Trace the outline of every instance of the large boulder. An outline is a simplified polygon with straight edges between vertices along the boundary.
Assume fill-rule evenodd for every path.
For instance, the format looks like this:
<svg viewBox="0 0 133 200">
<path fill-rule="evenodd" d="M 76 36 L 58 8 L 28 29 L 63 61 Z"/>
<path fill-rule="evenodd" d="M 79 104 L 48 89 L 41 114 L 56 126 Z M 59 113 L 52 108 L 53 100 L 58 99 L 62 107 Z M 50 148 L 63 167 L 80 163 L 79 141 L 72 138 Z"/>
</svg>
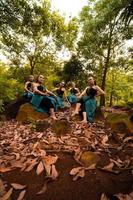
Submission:
<svg viewBox="0 0 133 200">
<path fill-rule="evenodd" d="M 113 130 L 124 133 L 133 133 L 133 121 L 130 119 L 132 119 L 130 115 L 126 113 L 111 113 L 107 115 L 106 119 L 105 124 L 107 127 L 111 127 L 112 129 Z"/>
<path fill-rule="evenodd" d="M 48 114 L 46 113 L 42 113 L 35 110 L 33 106 L 29 103 L 26 103 L 22 105 L 21 106 L 16 117 L 16 120 L 21 122 L 32 121 L 43 120 L 47 118 L 48 116 Z"/>
<path fill-rule="evenodd" d="M 6 117 L 6 119 L 15 119 L 19 110 L 21 105 L 25 104 L 25 103 L 29 101 L 23 96 L 22 96 L 20 97 L 15 100 L 14 100 L 10 103 L 6 105 L 4 109 L 6 111 L 4 113 Z"/>
</svg>

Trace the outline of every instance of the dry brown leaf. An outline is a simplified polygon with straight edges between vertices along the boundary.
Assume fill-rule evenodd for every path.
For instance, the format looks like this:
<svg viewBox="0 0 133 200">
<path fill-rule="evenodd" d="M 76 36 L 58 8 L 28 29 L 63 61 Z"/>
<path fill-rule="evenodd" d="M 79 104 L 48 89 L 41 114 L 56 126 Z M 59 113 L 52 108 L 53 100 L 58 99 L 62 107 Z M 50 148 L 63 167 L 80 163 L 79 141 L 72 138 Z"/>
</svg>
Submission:
<svg viewBox="0 0 133 200">
<path fill-rule="evenodd" d="M 125 138 L 123 141 L 124 143 L 130 141 L 128 140 L 133 140 L 133 136 L 132 136 Z"/>
<path fill-rule="evenodd" d="M 37 194 L 38 195 L 45 193 L 47 189 L 47 184 L 45 182 L 42 188 Z"/>
<path fill-rule="evenodd" d="M 101 196 L 100 200 L 109 200 L 105 194 L 103 193 Z"/>
<path fill-rule="evenodd" d="M 51 172 L 52 179 L 54 180 L 58 177 L 58 173 L 55 167 L 55 165 L 52 165 Z"/>
<path fill-rule="evenodd" d="M 37 161 L 33 162 L 24 170 L 27 172 L 31 171 L 38 163 Z"/>
<path fill-rule="evenodd" d="M 80 170 L 84 168 L 82 167 L 75 167 L 77 168 L 73 168 L 70 172 L 69 174 L 72 175 L 77 175 L 75 174 L 79 173 Z"/>
<path fill-rule="evenodd" d="M 46 156 L 43 158 L 43 160 L 46 164 L 47 165 L 51 165 L 56 163 L 58 159 L 58 156 L 57 155 L 53 156 L 50 155 Z"/>
<path fill-rule="evenodd" d="M 11 185 L 14 189 L 19 190 L 23 189 L 27 186 L 25 185 L 23 185 L 16 183 L 11 183 Z"/>
<path fill-rule="evenodd" d="M 112 162 L 110 163 L 106 166 L 101 169 L 108 171 L 112 171 L 112 169 L 114 165 L 114 163 Z"/>
<path fill-rule="evenodd" d="M 120 169 L 123 165 L 123 163 L 121 162 L 115 161 L 114 159 L 110 159 L 110 161 L 116 164 L 116 167 L 117 165 Z"/>
<path fill-rule="evenodd" d="M 44 166 L 46 171 L 46 175 L 49 176 L 50 176 L 51 172 L 51 165 L 46 165 L 44 162 Z"/>
<path fill-rule="evenodd" d="M 2 197 L 1 196 L 0 200 L 9 200 L 10 197 L 13 191 L 13 188 L 10 188 L 6 194 Z"/>
<path fill-rule="evenodd" d="M 9 167 L 0 167 L 0 172 L 2 172 L 2 173 L 10 171 L 14 169 L 15 168 Z"/>
<path fill-rule="evenodd" d="M 76 175 L 76 176 L 73 177 L 73 181 L 76 181 L 79 177 L 83 178 L 85 175 L 85 169 L 82 168 Z"/>
<path fill-rule="evenodd" d="M 85 170 L 92 170 L 96 169 L 96 163 L 91 165 L 90 166 L 85 168 Z"/>
<path fill-rule="evenodd" d="M 133 198 L 130 196 L 126 194 L 122 194 L 120 193 L 115 195 L 113 196 L 115 196 L 120 200 L 133 200 Z"/>
<path fill-rule="evenodd" d="M 36 172 L 37 174 L 38 175 L 42 173 L 44 169 L 44 167 L 42 161 L 38 164 Z"/>
<path fill-rule="evenodd" d="M 105 135 L 102 140 L 101 142 L 103 145 L 107 145 L 106 141 L 107 142 L 108 141 L 108 137 L 109 136 Z"/>
<path fill-rule="evenodd" d="M 92 134 L 91 130 L 84 130 L 84 133 L 87 138 L 90 138 Z"/>
<path fill-rule="evenodd" d="M 18 200 L 23 200 L 26 192 L 26 190 L 22 190 L 24 191 L 21 191 L 17 199 Z"/>
</svg>

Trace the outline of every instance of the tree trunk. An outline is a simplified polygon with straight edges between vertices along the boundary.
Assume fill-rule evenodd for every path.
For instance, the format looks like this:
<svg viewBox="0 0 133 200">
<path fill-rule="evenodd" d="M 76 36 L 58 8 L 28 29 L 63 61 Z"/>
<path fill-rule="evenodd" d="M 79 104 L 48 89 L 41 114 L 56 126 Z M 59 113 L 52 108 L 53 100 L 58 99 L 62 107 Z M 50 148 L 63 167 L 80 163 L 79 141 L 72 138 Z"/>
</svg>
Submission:
<svg viewBox="0 0 133 200">
<path fill-rule="evenodd" d="M 103 73 L 102 79 L 102 83 L 101 86 L 102 90 L 105 90 L 106 80 L 107 71 L 109 66 L 110 57 L 112 42 L 112 36 L 113 28 L 111 24 L 110 23 L 110 27 L 109 40 L 107 52 L 107 56 L 105 62 Z M 105 106 L 105 96 L 103 95 L 101 95 L 100 100 L 100 106 Z"/>
<path fill-rule="evenodd" d="M 34 74 L 35 62 L 35 58 L 34 57 L 30 57 L 29 59 L 30 65 L 30 74 L 33 75 Z"/>
</svg>

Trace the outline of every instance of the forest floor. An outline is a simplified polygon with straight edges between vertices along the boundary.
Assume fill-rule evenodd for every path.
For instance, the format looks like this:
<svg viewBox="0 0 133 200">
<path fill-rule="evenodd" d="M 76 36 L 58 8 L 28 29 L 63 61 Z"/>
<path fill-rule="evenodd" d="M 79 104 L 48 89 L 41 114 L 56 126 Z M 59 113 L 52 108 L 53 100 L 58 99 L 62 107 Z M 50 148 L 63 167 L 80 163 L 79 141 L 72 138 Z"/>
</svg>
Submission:
<svg viewBox="0 0 133 200">
<path fill-rule="evenodd" d="M 133 136 L 126 133 L 115 132 L 105 126 L 104 121 L 95 122 L 91 128 L 80 123 L 79 119 L 71 119 L 71 110 L 66 110 L 66 111 L 58 113 L 58 121 L 54 123 L 50 119 L 46 119 L 44 124 L 46 125 L 46 120 L 48 124 L 43 131 L 37 130 L 37 126 L 32 122 L 26 124 L 22 124 L 15 121 L 0 122 L 1 127 L 0 128 L 0 200 L 20 200 L 24 199 L 29 200 L 120 200 L 133 200 Z M 42 124 L 44 122 L 38 122 Z"/>
</svg>

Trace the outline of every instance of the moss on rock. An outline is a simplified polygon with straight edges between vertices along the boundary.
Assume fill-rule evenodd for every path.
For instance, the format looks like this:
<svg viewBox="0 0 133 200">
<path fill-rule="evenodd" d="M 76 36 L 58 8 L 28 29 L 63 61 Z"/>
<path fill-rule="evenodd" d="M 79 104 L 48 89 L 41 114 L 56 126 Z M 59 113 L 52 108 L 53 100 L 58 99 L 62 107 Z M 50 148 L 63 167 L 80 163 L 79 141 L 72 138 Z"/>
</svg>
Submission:
<svg viewBox="0 0 133 200">
<path fill-rule="evenodd" d="M 33 106 L 29 103 L 26 103 L 22 105 L 19 110 L 17 115 L 16 120 L 22 122 L 32 121 L 43 120 L 47 118 L 48 116 L 48 114 L 39 112 L 35 110 Z"/>
</svg>

